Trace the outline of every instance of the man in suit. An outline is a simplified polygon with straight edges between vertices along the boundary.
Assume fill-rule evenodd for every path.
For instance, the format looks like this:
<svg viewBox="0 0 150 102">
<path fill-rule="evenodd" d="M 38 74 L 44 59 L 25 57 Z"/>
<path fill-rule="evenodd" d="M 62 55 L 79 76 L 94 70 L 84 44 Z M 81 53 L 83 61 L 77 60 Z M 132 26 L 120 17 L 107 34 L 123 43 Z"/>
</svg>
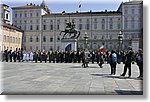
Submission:
<svg viewBox="0 0 150 102">
<path fill-rule="evenodd" d="M 122 72 L 121 76 L 125 76 L 127 69 L 129 70 L 128 77 L 129 79 L 131 76 L 131 65 L 133 52 L 131 47 L 129 45 L 128 50 L 125 56 L 125 64 L 123 74 Z"/>
</svg>

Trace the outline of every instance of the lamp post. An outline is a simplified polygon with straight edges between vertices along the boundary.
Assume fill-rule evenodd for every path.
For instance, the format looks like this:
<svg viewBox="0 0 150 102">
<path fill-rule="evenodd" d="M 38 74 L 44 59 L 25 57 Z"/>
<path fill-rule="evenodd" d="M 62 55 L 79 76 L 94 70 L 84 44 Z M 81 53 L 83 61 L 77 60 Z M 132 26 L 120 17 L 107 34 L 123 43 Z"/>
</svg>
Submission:
<svg viewBox="0 0 150 102">
<path fill-rule="evenodd" d="M 122 50 L 123 37 L 122 31 L 120 31 L 118 35 L 119 46 L 118 51 L 119 49 Z"/>
<path fill-rule="evenodd" d="M 87 46 L 88 42 L 87 42 L 89 37 L 88 36 L 86 31 L 85 34 L 84 38 L 85 42 L 85 50 L 87 50 Z"/>
</svg>

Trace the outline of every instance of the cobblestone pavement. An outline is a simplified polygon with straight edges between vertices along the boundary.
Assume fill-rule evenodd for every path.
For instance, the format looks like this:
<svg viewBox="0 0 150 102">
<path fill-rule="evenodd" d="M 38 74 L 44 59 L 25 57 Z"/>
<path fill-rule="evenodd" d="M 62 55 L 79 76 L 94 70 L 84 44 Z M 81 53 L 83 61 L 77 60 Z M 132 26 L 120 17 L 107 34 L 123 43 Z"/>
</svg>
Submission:
<svg viewBox="0 0 150 102">
<path fill-rule="evenodd" d="M 2 79 L 0 79 L 0 80 L 3 84 L 3 93 L 1 94 L 44 94 L 42 95 L 49 94 L 55 94 L 53 95 L 60 94 L 88 94 L 113 95 L 142 95 L 143 93 L 143 87 L 142 89 L 143 84 L 143 80 L 137 78 L 139 74 L 139 71 L 137 65 L 135 64 L 132 65 L 132 74 L 131 78 L 123 77 L 120 76 L 123 70 L 123 64 L 118 64 L 117 67 L 117 71 L 116 75 L 110 75 L 110 68 L 109 64 L 105 64 L 104 63 L 103 68 L 99 68 L 97 64 L 89 64 L 89 68 L 82 68 L 80 63 L 42 63 L 24 62 L 8 63 L 4 62 L 0 64 L 4 65 L 1 71 L 3 75 L 2 74 Z"/>
</svg>

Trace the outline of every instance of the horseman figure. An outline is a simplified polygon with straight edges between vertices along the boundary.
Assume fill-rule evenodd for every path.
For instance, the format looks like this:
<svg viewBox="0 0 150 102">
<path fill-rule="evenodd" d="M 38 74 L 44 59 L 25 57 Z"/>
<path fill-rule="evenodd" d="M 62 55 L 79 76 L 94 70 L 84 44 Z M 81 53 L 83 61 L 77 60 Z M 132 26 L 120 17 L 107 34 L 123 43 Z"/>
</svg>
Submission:
<svg viewBox="0 0 150 102">
<path fill-rule="evenodd" d="M 74 38 L 77 39 L 80 35 L 80 31 L 78 31 L 75 27 L 75 26 L 74 22 L 70 23 L 72 22 L 67 22 L 66 25 L 65 31 L 61 31 L 60 34 L 60 36 L 63 32 L 64 33 L 63 38 L 67 38 L 66 37 L 68 34 L 70 38 Z"/>
</svg>

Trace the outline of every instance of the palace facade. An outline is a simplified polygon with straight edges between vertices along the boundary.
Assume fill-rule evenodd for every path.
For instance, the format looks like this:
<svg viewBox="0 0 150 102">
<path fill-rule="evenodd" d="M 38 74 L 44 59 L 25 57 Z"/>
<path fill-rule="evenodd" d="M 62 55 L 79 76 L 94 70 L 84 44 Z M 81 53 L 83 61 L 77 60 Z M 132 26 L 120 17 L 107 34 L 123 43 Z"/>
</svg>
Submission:
<svg viewBox="0 0 150 102">
<path fill-rule="evenodd" d="M 62 35 L 60 35 L 60 32 L 64 30 L 66 26 L 66 22 L 74 22 L 76 26 L 77 29 L 81 31 L 81 34 L 78 40 L 78 49 L 84 49 L 84 39 L 85 33 L 87 33 L 89 38 L 88 39 L 88 49 L 92 50 L 96 50 L 103 45 L 104 45 L 105 49 L 107 50 L 116 49 L 120 49 L 119 45 L 118 36 L 120 33 L 123 35 L 123 39 L 121 49 L 125 49 L 129 46 L 132 46 L 133 49 L 136 50 L 140 47 L 141 49 L 143 46 L 143 30 L 143 1 L 138 1 L 122 2 L 119 7 L 116 11 L 110 11 L 106 10 L 104 11 L 94 12 L 91 10 L 88 12 L 78 12 L 78 11 L 71 13 L 66 13 L 65 11 L 62 13 L 55 13 L 51 12 L 51 11 L 45 3 L 44 0 L 40 5 L 36 5 L 31 3 L 24 6 L 13 7 L 12 10 L 12 21 L 15 26 L 23 30 L 24 31 L 23 38 L 23 45 L 22 45 L 25 50 L 61 50 L 61 43 Z"/>
</svg>

